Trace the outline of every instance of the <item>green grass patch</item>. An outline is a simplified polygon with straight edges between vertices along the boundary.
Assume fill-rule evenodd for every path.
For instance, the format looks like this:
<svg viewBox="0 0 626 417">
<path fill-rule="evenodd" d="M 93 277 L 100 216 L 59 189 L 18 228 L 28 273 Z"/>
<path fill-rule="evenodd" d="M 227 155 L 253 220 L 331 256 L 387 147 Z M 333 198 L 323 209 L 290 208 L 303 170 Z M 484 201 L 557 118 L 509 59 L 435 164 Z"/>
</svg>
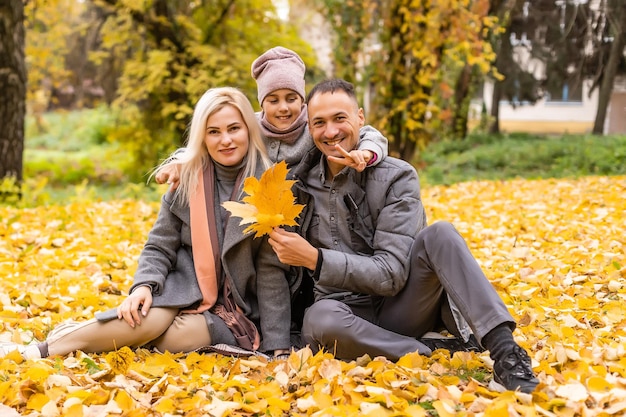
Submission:
<svg viewBox="0 0 626 417">
<path fill-rule="evenodd" d="M 146 186 L 147 172 L 133 164 L 132 146 L 118 143 L 111 139 L 118 123 L 114 113 L 106 107 L 78 111 L 47 113 L 37 121 L 31 116 L 27 117 L 26 126 L 24 169 L 25 187 L 21 195 L 41 204 L 47 201 L 61 202 L 91 196 L 97 199 L 132 198 L 155 200 L 165 190 L 153 184 Z M 472 134 L 467 139 L 454 141 L 449 140 L 432 143 L 413 160 L 424 186 L 454 183 L 475 180 L 500 180 L 516 178 L 538 179 L 543 178 L 572 178 L 591 175 L 626 175 L 626 135 L 605 136 L 571 135 L 552 137 L 519 133 L 502 135 Z M 12 184 L 7 183 L 0 185 L 0 192 L 10 193 Z"/>
<path fill-rule="evenodd" d="M 497 135 L 473 135 L 462 141 L 443 141 L 432 144 L 418 155 L 414 162 L 424 183 L 433 185 L 446 184 L 475 180 L 497 180 L 517 178 L 537 179 L 544 178 L 572 178 L 591 175 L 626 175 L 626 136 L 565 135 L 560 137 L 539 136 L 526 134 Z"/>
<path fill-rule="evenodd" d="M 31 115 L 27 116 L 25 126 L 25 140 L 26 148 L 33 149 L 44 149 L 71 152 L 82 151 L 95 145 L 101 145 L 106 143 L 109 130 L 117 122 L 114 113 L 104 106 L 98 108 L 75 111 L 61 111 L 45 113 L 42 117 L 36 118 Z"/>
<path fill-rule="evenodd" d="M 65 111 L 45 113 L 38 121 L 31 114 L 27 117 L 25 126 L 24 183 L 22 189 L 23 205 L 33 205 L 74 201 L 80 199 L 104 200 L 129 198 L 155 201 L 166 189 L 155 184 L 146 185 L 145 181 L 148 177 L 148 173 L 133 173 L 133 177 L 144 180 L 139 182 L 131 180 L 127 170 L 132 157 L 120 144 L 112 142 L 108 139 L 110 133 L 116 125 L 116 119 L 112 111 L 105 107 L 69 112 Z M 6 183 L 3 188 L 10 187 Z"/>
</svg>

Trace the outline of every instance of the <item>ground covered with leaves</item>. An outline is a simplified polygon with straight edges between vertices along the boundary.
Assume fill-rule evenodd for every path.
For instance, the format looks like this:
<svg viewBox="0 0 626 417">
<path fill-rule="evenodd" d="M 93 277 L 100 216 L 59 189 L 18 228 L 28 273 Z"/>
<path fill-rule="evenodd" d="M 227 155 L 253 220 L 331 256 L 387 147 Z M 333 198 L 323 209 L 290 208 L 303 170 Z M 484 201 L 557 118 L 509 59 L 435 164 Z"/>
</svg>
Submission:
<svg viewBox="0 0 626 417">
<path fill-rule="evenodd" d="M 410 353 L 395 363 L 382 358 L 362 358 L 353 362 L 338 361 L 329 353 L 312 354 L 306 349 L 294 353 L 286 360 L 268 361 L 260 357 L 232 358 L 216 354 L 172 355 L 122 349 L 108 354 L 88 355 L 81 352 L 69 356 L 25 361 L 16 353 L 0 360 L 0 416 L 197 416 L 256 415 L 279 416 L 596 416 L 623 415 L 626 411 L 626 236 L 626 177 L 589 177 L 576 180 L 525 180 L 472 182 L 425 188 L 422 192 L 430 222 L 447 219 L 456 225 L 519 324 L 514 336 L 528 350 L 541 383 L 533 394 L 491 391 L 491 363 L 487 354 L 437 352 L 429 358 Z M 87 320 L 96 312 L 118 304 L 130 284 L 138 255 L 158 211 L 158 204 L 131 201 L 84 203 L 28 209 L 0 208 L 0 314 L 2 318 L 0 341 L 32 342 L 41 341 L 54 326 L 66 319 Z"/>
</svg>

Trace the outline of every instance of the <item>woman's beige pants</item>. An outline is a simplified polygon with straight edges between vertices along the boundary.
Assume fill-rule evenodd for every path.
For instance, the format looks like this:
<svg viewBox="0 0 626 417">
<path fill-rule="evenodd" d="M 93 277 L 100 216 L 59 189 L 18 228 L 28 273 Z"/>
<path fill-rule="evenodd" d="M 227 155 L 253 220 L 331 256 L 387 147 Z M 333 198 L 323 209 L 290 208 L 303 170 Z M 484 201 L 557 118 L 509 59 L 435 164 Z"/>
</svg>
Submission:
<svg viewBox="0 0 626 417">
<path fill-rule="evenodd" d="M 88 353 L 96 353 L 112 351 L 124 346 L 139 347 L 149 343 L 162 352 L 168 351 L 173 353 L 188 352 L 211 344 L 211 337 L 203 314 L 185 314 L 179 315 L 179 309 L 161 308 L 151 308 L 146 317 L 142 317 L 141 323 L 133 328 L 124 320 L 116 319 L 102 322 L 94 319 L 83 322 L 71 322 L 63 323 L 51 331 L 47 338 L 48 350 L 48 355 L 65 355 L 78 350 Z"/>
</svg>

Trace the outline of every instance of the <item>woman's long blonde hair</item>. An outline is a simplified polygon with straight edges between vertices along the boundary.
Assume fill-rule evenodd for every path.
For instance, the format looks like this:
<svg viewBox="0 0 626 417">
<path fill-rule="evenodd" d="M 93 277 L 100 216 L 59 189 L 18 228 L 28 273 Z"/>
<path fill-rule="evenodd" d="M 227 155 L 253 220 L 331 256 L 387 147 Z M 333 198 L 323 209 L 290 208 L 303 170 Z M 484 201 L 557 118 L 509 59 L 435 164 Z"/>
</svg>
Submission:
<svg viewBox="0 0 626 417">
<path fill-rule="evenodd" d="M 227 106 L 232 106 L 239 111 L 248 130 L 249 136 L 249 146 L 246 163 L 243 174 L 244 178 L 255 175 L 258 160 L 262 163 L 266 170 L 271 164 L 261 134 L 259 125 L 253 108 L 247 97 L 238 89 L 231 87 L 220 87 L 207 90 L 199 100 L 194 109 L 193 115 L 189 126 L 186 147 L 176 152 L 155 169 L 154 174 L 158 173 L 161 169 L 173 165 L 177 165 L 180 179 L 175 198 L 184 204 L 188 204 L 191 196 L 195 191 L 197 186 L 199 173 L 203 172 L 210 157 L 204 141 L 206 133 L 206 124 L 209 117 Z"/>
</svg>

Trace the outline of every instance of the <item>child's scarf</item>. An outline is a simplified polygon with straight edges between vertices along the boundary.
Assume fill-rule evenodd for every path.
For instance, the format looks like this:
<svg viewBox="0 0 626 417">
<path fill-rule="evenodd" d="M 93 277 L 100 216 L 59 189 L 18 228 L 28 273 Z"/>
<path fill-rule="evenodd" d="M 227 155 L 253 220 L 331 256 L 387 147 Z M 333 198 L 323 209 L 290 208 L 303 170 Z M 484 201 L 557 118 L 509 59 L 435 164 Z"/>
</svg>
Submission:
<svg viewBox="0 0 626 417">
<path fill-rule="evenodd" d="M 273 139 L 281 141 L 288 144 L 292 144 L 300 137 L 307 126 L 308 119 L 307 110 L 307 106 L 303 104 L 301 112 L 299 116 L 290 126 L 285 129 L 278 129 L 267 120 L 267 114 L 263 111 L 260 115 L 260 125 L 262 133 L 267 139 Z"/>
</svg>

